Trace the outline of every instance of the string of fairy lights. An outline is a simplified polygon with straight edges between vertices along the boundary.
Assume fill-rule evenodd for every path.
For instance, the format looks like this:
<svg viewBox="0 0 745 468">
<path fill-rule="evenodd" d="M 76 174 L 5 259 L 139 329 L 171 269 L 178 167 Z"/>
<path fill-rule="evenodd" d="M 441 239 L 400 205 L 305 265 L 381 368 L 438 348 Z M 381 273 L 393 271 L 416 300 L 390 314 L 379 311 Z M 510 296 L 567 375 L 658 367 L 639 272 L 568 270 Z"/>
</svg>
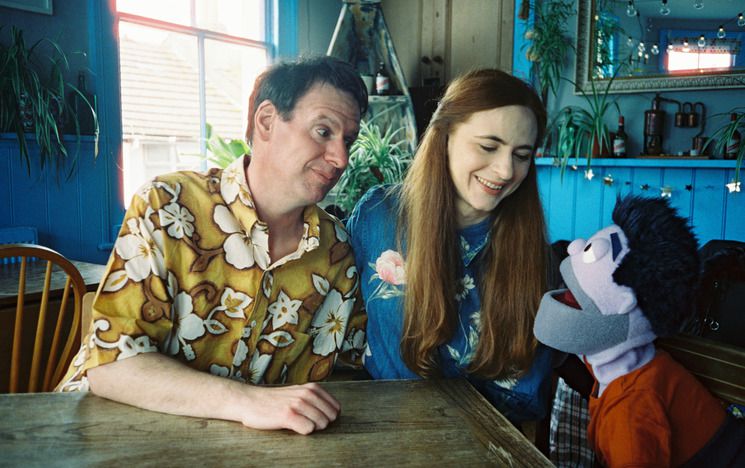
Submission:
<svg viewBox="0 0 745 468">
<path fill-rule="evenodd" d="M 707 39 L 703 32 L 696 38 L 691 38 L 691 43 L 695 42 L 695 44 L 699 49 L 709 46 L 716 46 L 723 41 L 727 40 L 727 30 L 733 23 L 741 28 L 745 28 L 745 14 L 741 11 L 728 20 L 723 22 L 718 26 L 716 34 L 716 39 Z M 660 53 L 659 43 L 655 42 L 647 49 L 644 39 L 635 39 L 630 35 L 627 40 L 627 45 L 632 49 L 636 43 L 638 60 L 646 62 L 649 58 L 649 54 L 656 55 Z M 672 50 L 676 47 L 680 47 L 683 52 L 688 52 L 693 47 L 689 43 L 689 38 L 682 38 L 679 44 L 669 43 L 667 46 L 668 50 Z M 635 0 L 628 0 L 626 8 L 626 16 L 640 18 L 639 12 L 636 6 Z M 673 11 L 667 0 L 660 0 L 659 13 L 663 16 L 668 16 Z M 705 6 L 704 0 L 693 0 L 693 7 L 697 10 L 702 10 Z"/>
<path fill-rule="evenodd" d="M 587 180 L 598 180 L 606 186 L 611 187 L 619 185 L 628 186 L 632 186 L 635 182 L 631 180 L 620 180 L 615 178 L 612 173 L 606 172 L 605 176 L 595 179 L 596 176 L 592 168 L 584 169 L 583 177 Z M 671 198 L 674 192 L 681 189 L 673 185 L 665 184 L 667 185 L 658 186 L 647 183 L 638 184 L 638 189 L 645 192 L 659 192 L 661 198 Z M 724 185 L 729 194 L 741 192 L 741 182 L 733 180 Z M 695 188 L 693 184 L 685 184 L 682 189 L 689 192 L 693 192 Z M 706 190 L 717 190 L 718 186 L 709 184 L 702 186 Z M 560 167 L 562 162 L 556 157 L 553 162 L 553 167 Z M 578 171 L 579 167 L 575 164 L 565 166 L 572 171 Z"/>
</svg>

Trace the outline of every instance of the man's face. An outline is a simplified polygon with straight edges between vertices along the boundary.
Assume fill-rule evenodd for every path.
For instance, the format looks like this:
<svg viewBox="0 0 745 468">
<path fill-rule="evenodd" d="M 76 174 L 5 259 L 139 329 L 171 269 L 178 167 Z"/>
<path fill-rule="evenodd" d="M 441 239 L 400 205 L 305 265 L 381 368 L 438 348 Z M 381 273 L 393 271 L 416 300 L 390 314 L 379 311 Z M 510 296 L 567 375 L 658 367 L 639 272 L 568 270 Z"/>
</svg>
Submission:
<svg viewBox="0 0 745 468">
<path fill-rule="evenodd" d="M 285 207 L 300 207 L 320 202 L 336 183 L 348 164 L 349 148 L 358 136 L 360 115 L 358 105 L 351 95 L 327 84 L 316 84 L 310 88 L 306 94 L 298 100 L 287 121 L 277 114 L 269 136 L 269 151 L 265 158 L 269 176 L 279 187 L 283 187 L 279 201 Z"/>
</svg>

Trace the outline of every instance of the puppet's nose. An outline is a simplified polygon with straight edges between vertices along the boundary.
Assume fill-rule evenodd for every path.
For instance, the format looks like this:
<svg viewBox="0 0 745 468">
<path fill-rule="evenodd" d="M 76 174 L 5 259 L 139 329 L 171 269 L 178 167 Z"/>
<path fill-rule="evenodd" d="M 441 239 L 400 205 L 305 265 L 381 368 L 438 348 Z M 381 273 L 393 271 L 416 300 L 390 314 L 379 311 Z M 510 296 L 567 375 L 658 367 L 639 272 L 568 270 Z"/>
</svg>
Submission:
<svg viewBox="0 0 745 468">
<path fill-rule="evenodd" d="M 584 249 L 586 244 L 586 239 L 578 238 L 571 242 L 567 248 L 568 254 L 571 256 L 581 253 Z"/>
</svg>

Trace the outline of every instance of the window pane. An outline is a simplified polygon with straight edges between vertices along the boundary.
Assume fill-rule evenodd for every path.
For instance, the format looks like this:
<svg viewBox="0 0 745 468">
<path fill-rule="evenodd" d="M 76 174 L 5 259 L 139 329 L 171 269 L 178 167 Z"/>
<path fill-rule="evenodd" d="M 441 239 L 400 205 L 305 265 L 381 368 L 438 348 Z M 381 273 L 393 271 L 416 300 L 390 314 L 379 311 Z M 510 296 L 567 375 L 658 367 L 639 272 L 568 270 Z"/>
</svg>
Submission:
<svg viewBox="0 0 745 468">
<path fill-rule="evenodd" d="M 245 46 L 211 40 L 205 40 L 206 118 L 207 122 L 212 125 L 214 131 L 223 138 L 244 139 L 247 120 L 246 116 L 248 101 L 256 76 L 262 72 L 267 66 L 267 58 L 265 49 Z"/>
<path fill-rule="evenodd" d="M 153 28 L 120 21 L 120 58 L 125 204 L 129 201 L 135 190 L 143 183 L 155 175 L 182 169 L 198 169 L 202 163 L 199 153 L 198 142 L 200 130 L 197 41 L 195 37 L 160 30 Z"/>
<path fill-rule="evenodd" d="M 116 0 L 116 7 L 118 11 L 160 20 L 188 26 L 191 25 L 190 0 Z"/>
<path fill-rule="evenodd" d="M 265 0 L 196 0 L 196 17 L 197 27 L 245 38 L 261 41 L 265 41 L 265 21 L 264 10 Z"/>
</svg>

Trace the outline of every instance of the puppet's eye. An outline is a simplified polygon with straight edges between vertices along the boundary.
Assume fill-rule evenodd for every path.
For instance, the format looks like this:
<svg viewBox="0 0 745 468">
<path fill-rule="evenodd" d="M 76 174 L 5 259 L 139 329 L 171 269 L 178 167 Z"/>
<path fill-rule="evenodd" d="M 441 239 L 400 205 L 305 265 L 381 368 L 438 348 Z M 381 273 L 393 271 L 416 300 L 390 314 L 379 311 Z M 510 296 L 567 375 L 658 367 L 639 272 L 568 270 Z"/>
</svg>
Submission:
<svg viewBox="0 0 745 468">
<path fill-rule="evenodd" d="M 594 239 L 586 245 L 582 253 L 582 261 L 585 263 L 593 263 L 601 258 L 606 255 L 609 250 L 610 244 L 607 239 L 601 238 L 597 238 L 599 239 Z"/>
</svg>

